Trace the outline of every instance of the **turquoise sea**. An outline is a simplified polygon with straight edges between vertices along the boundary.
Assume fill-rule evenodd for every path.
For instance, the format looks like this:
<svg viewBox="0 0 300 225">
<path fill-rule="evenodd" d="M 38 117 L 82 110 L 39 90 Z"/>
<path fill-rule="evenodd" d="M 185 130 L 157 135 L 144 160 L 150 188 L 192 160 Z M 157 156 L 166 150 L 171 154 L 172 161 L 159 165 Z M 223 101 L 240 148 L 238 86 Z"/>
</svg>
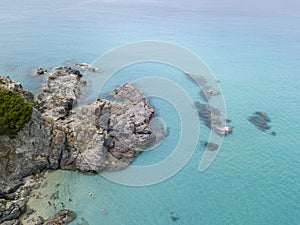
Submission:
<svg viewBox="0 0 300 225">
<path fill-rule="evenodd" d="M 79 62 L 91 63 L 106 52 L 121 45 L 138 41 L 153 40 L 170 42 L 184 47 L 199 56 L 207 65 L 220 83 L 226 104 L 228 118 L 232 120 L 233 134 L 225 138 L 221 149 L 216 159 L 210 167 L 202 173 L 198 171 L 199 162 L 205 149 L 200 143 L 208 138 L 209 130 L 201 124 L 200 141 L 192 157 L 182 170 L 166 181 L 150 186 L 134 187 L 116 184 L 98 175 L 88 175 L 67 171 L 57 171 L 48 175 L 47 190 L 40 190 L 44 198 L 30 202 L 45 218 L 56 211 L 47 205 L 48 196 L 58 190 L 60 197 L 67 207 L 77 212 L 78 218 L 71 224 L 152 225 L 180 224 L 185 225 L 284 225 L 296 225 L 300 224 L 300 66 L 300 4 L 295 0 L 280 2 L 264 0 L 257 4 L 252 1 L 219 0 L 207 1 L 182 1 L 134 0 L 130 1 L 112 0 L 71 1 L 1 0 L 0 7 L 0 74 L 7 75 L 21 82 L 25 88 L 38 93 L 45 76 L 35 76 L 33 71 L 37 67 L 50 68 L 56 66 Z M 197 86 L 184 77 L 182 72 L 172 67 L 151 62 L 132 66 L 119 71 L 107 85 L 107 90 L 128 81 L 132 81 L 143 76 L 160 76 L 173 79 L 175 83 L 182 86 L 195 102 L 199 99 Z M 150 101 L 167 124 L 169 135 L 156 149 L 141 154 L 133 164 L 138 165 L 149 165 L 164 159 L 171 154 L 180 135 L 180 125 L 176 109 L 164 99 L 151 98 Z M 271 131 L 275 131 L 277 135 L 273 136 L 254 127 L 247 119 L 254 111 L 266 111 L 271 119 Z M 106 210 L 106 214 L 100 213 L 103 206 Z M 96 78 L 86 77 L 91 81 Z M 93 192 L 92 198 L 87 194 Z"/>
</svg>

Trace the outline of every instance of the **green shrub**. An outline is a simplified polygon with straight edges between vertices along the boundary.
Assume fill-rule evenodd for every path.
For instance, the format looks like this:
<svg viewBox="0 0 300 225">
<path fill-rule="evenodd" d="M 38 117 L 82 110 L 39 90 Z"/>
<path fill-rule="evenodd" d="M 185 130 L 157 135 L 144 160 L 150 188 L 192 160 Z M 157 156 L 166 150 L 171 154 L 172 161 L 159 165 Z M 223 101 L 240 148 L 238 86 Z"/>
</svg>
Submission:
<svg viewBox="0 0 300 225">
<path fill-rule="evenodd" d="M 15 92 L 9 90 L 3 89 L 0 88 L 0 134 L 6 134 L 10 136 L 12 138 L 16 136 L 18 132 L 19 131 L 24 127 L 25 123 L 29 122 L 30 118 L 31 118 L 32 108 L 31 104 L 24 100 L 22 96 L 19 94 Z"/>
</svg>

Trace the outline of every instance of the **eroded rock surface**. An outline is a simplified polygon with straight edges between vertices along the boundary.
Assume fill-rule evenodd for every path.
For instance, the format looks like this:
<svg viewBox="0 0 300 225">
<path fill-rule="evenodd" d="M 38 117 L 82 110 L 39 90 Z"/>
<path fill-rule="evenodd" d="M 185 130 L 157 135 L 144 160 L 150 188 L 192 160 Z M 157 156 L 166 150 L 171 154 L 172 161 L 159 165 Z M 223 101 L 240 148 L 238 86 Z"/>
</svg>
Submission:
<svg viewBox="0 0 300 225">
<path fill-rule="evenodd" d="M 68 224 L 73 221 L 76 217 L 76 213 L 73 211 L 66 209 L 62 210 L 61 210 L 57 213 L 51 217 L 45 220 L 42 224 L 45 225 L 64 225 Z"/>
<path fill-rule="evenodd" d="M 0 222 L 9 221 L 14 225 L 14 220 L 23 212 L 23 206 L 18 202 L 27 200 L 14 194 L 22 186 L 24 177 L 37 173 L 45 169 L 64 169 L 79 170 L 85 172 L 98 172 L 108 169 L 118 169 L 126 167 L 130 162 L 140 151 L 162 137 L 160 133 L 155 134 L 151 128 L 150 123 L 155 111 L 147 102 L 140 91 L 133 85 L 128 83 L 114 90 L 113 94 L 117 101 L 110 101 L 103 99 L 99 99 L 88 105 L 76 107 L 78 99 L 81 95 L 81 87 L 86 84 L 80 72 L 69 67 L 57 67 L 52 71 L 43 87 L 42 93 L 38 95 L 36 101 L 30 92 L 23 90 L 21 84 L 14 82 L 8 77 L 0 77 L 0 87 L 15 91 L 21 95 L 34 106 L 31 119 L 18 134 L 14 139 L 6 135 L 0 135 L 0 197 L 7 201 L 10 195 L 14 196 L 8 205 L 2 204 L 0 212 Z"/>
<path fill-rule="evenodd" d="M 68 114 L 71 109 L 77 104 L 77 99 L 80 97 L 81 81 L 82 74 L 77 70 L 73 69 L 69 67 L 58 67 L 53 69 L 52 74 L 48 77 L 47 81 L 43 86 L 43 92 L 36 97 L 38 98 L 37 102 L 43 115 L 52 117 L 55 120 L 65 118 Z"/>
<path fill-rule="evenodd" d="M 132 159 L 141 149 L 149 145 L 155 141 L 155 134 L 152 133 L 149 123 L 154 114 L 154 109 L 149 106 L 147 102 L 136 88 L 131 84 L 126 84 L 115 90 L 114 93 L 128 89 L 130 89 L 133 96 L 125 95 L 121 97 L 116 95 L 121 101 L 117 102 L 112 102 L 103 99 L 99 99 L 92 104 L 79 107 L 73 110 L 68 122 L 66 122 L 65 129 L 68 130 L 68 137 L 69 145 L 72 150 L 68 152 L 64 152 L 61 163 L 61 168 L 67 168 L 74 167 L 82 171 L 91 171 L 98 172 L 107 169 L 116 169 L 127 165 L 122 162 Z M 135 101 L 128 101 L 128 98 L 133 99 Z"/>
</svg>

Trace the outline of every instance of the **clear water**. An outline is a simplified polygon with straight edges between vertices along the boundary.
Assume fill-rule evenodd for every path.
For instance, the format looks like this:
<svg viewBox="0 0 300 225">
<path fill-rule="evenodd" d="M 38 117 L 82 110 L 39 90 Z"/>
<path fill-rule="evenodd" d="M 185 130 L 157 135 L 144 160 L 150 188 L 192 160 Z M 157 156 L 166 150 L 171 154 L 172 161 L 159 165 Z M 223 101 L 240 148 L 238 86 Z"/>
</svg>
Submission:
<svg viewBox="0 0 300 225">
<path fill-rule="evenodd" d="M 99 175 L 93 176 L 67 171 L 58 171 L 49 175 L 47 191 L 41 190 L 45 196 L 51 194 L 56 190 L 60 190 L 60 200 L 78 213 L 78 219 L 71 224 L 79 224 L 83 218 L 90 224 L 112 224 L 116 225 L 149 224 L 273 224 L 300 224 L 300 151 L 299 147 L 300 81 L 300 27 L 299 6 L 296 1 L 291 1 L 286 4 L 263 1 L 257 5 L 247 2 L 243 5 L 234 1 L 223 2 L 211 1 L 198 2 L 190 1 L 185 3 L 160 1 L 134 1 L 128 3 L 117 1 L 51 1 L 43 2 L 32 0 L 23 2 L 15 0 L 2 0 L 0 6 L 0 74 L 10 75 L 14 79 L 22 82 L 24 87 L 35 92 L 39 90 L 43 77 L 33 76 L 34 67 L 49 67 L 63 65 L 66 61 L 91 63 L 98 57 L 110 49 L 129 42 L 144 40 L 154 40 L 169 41 L 183 46 L 194 52 L 205 61 L 220 82 L 226 102 L 228 117 L 233 121 L 234 133 L 225 139 L 220 153 L 210 168 L 201 174 L 197 169 L 204 149 L 200 144 L 188 164 L 177 174 L 165 182 L 145 187 L 131 187 L 119 185 L 106 180 Z M 159 99 L 151 99 L 151 103 L 157 108 L 159 114 L 167 123 L 169 130 L 169 137 L 155 150 L 141 154 L 135 163 L 139 165 L 147 165 L 166 158 L 174 146 L 179 135 L 178 118 L 172 106 Z M 145 74 L 170 77 L 181 72 L 169 67 L 158 65 L 137 65 L 120 71 L 108 84 L 107 89 Z M 267 111 L 272 120 L 272 129 L 278 134 L 274 136 L 258 130 L 247 121 L 247 117 L 256 111 Z M 196 100 L 198 91 L 194 85 L 182 76 L 176 76 L 175 81 L 187 89 L 191 97 Z M 45 217 L 55 211 L 46 205 L 48 197 L 32 202 Z M 208 129 L 201 127 L 201 141 L 208 137 Z M 171 212 L 180 219 L 172 222 Z M 102 206 L 107 210 L 106 216 L 101 213 Z M 93 197 L 88 196 L 89 191 L 93 192 Z M 72 201 L 68 202 L 68 197 L 72 197 Z"/>
</svg>

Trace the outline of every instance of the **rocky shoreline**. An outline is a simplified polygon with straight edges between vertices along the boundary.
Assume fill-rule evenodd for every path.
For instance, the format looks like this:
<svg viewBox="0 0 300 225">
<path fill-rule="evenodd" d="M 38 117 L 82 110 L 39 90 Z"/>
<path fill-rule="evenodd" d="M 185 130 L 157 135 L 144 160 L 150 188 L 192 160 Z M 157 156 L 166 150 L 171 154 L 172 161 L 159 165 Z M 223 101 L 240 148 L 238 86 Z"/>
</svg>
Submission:
<svg viewBox="0 0 300 225">
<path fill-rule="evenodd" d="M 133 85 L 128 83 L 116 89 L 111 93 L 117 101 L 110 101 L 103 99 L 99 99 L 89 105 L 77 106 L 77 102 L 81 95 L 81 88 L 87 84 L 79 70 L 68 67 L 58 67 L 53 69 L 43 86 L 42 92 L 35 101 L 33 94 L 22 89 L 22 85 L 13 81 L 8 77 L 0 77 L 0 88 L 10 90 L 19 94 L 27 101 L 32 103 L 33 108 L 31 118 L 13 139 L 7 135 L 0 135 L 0 224 L 20 224 L 18 217 L 26 211 L 26 204 L 31 190 L 39 185 L 39 182 L 29 182 L 28 179 L 35 181 L 37 177 L 27 177 L 40 173 L 45 170 L 65 169 L 96 173 L 106 170 L 120 169 L 125 167 L 139 154 L 140 150 L 154 143 L 157 137 L 161 138 L 161 134 L 155 134 L 151 128 L 150 122 L 156 112 L 147 102 L 140 91 Z M 44 221 L 36 224 L 50 224 Z"/>
</svg>

